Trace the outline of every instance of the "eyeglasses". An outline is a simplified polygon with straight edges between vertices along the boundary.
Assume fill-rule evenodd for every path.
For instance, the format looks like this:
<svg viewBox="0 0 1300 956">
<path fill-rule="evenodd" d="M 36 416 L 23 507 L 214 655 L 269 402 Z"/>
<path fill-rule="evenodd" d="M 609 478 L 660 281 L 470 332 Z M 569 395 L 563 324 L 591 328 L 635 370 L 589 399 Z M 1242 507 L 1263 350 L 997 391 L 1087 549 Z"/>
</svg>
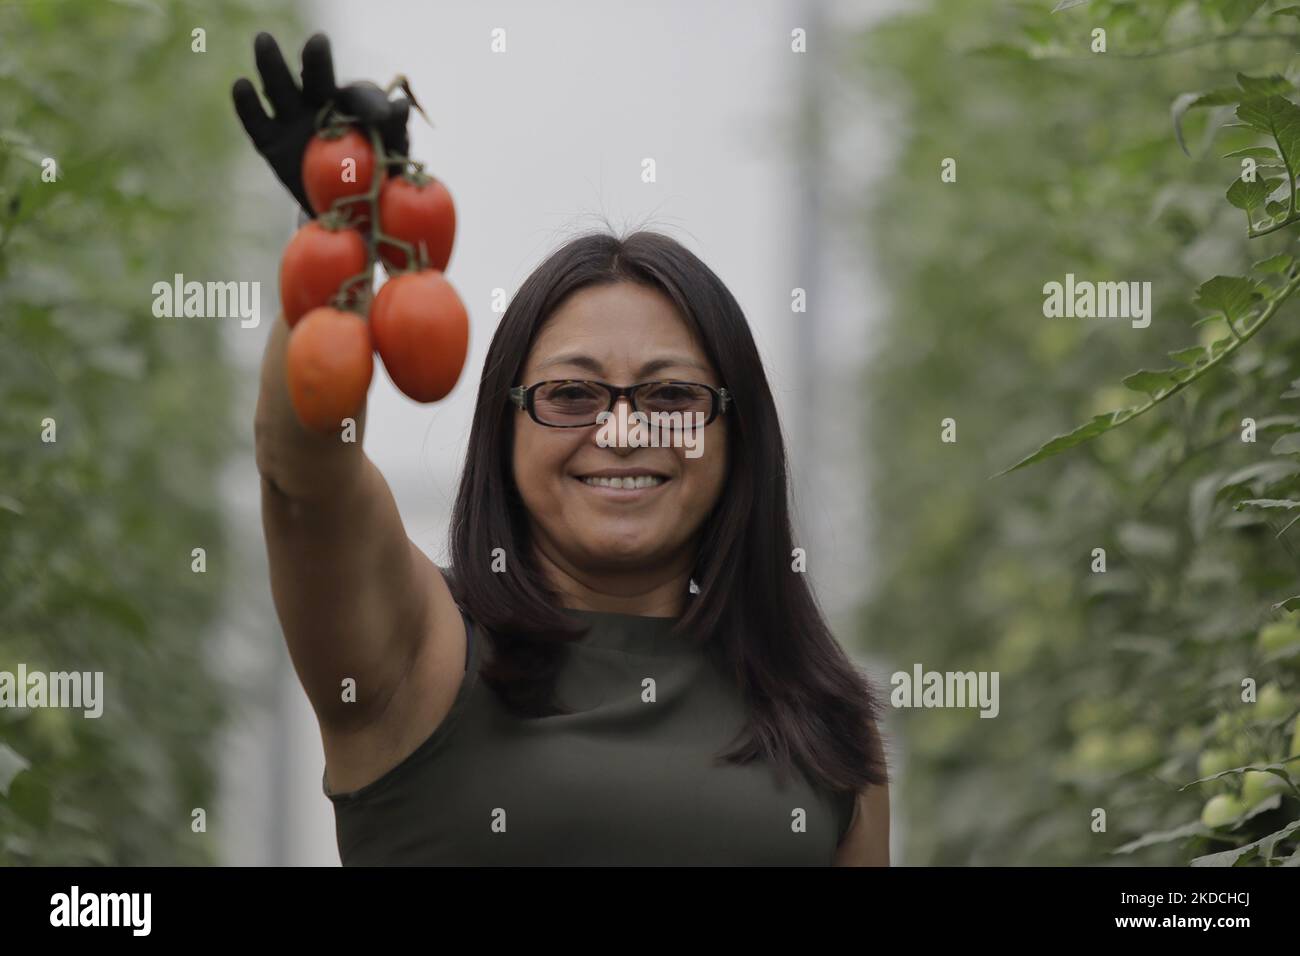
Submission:
<svg viewBox="0 0 1300 956">
<path fill-rule="evenodd" d="M 635 412 L 655 414 L 705 415 L 703 425 L 708 425 L 726 410 L 733 398 L 727 389 L 696 383 L 677 381 L 646 382 L 624 387 L 598 381 L 580 380 L 549 380 L 526 386 L 516 386 L 510 390 L 510 400 L 539 424 L 550 427 L 587 427 L 598 423 L 601 413 L 612 412 L 619 398 L 626 396 Z"/>
</svg>

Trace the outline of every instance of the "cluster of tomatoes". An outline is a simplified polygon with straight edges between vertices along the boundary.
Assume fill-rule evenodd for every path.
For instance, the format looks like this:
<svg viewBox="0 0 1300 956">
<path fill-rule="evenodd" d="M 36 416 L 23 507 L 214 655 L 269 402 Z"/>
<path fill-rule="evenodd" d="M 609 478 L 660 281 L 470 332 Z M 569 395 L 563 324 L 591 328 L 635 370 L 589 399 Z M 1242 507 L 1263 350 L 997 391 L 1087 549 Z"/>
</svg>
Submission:
<svg viewBox="0 0 1300 956">
<path fill-rule="evenodd" d="M 466 308 L 444 275 L 454 240 L 455 210 L 445 184 L 409 164 L 400 176 L 390 176 L 382 144 L 354 126 L 329 127 L 313 137 L 303 155 L 303 187 L 318 218 L 302 226 L 285 248 L 280 269 L 281 305 L 291 330 L 286 353 L 288 390 L 295 412 L 306 427 L 323 432 L 336 431 L 362 408 L 373 373 L 373 353 L 377 351 L 394 385 L 418 403 L 440 400 L 454 388 L 466 359 L 469 326 Z M 375 259 L 381 261 L 389 278 L 371 297 Z"/>
</svg>

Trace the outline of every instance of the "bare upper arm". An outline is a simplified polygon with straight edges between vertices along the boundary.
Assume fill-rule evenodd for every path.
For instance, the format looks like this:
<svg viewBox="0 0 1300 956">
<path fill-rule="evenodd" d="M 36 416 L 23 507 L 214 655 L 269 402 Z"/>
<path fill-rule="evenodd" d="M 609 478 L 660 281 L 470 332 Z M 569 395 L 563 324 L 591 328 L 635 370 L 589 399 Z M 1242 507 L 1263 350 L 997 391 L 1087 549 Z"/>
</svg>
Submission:
<svg viewBox="0 0 1300 956">
<path fill-rule="evenodd" d="M 890 830 L 889 786 L 887 782 L 877 785 L 867 786 L 858 794 L 849 828 L 836 851 L 833 866 L 890 866 Z M 887 770 L 884 742 L 878 724 L 873 721 L 869 727 L 871 756 L 880 768 Z"/>
<path fill-rule="evenodd" d="M 330 495 L 318 500 L 284 495 L 271 480 L 263 479 L 263 518 L 275 603 L 292 661 L 320 723 L 331 790 L 346 791 L 365 785 L 418 746 L 451 707 L 463 676 L 466 640 L 463 622 L 440 571 L 408 538 L 388 485 L 374 464 L 364 455 L 354 479 L 332 485 Z"/>
<path fill-rule="evenodd" d="M 383 710 L 363 725 L 334 727 L 321 723 L 329 787 L 335 792 L 347 792 L 366 786 L 397 766 L 435 731 L 450 711 L 465 679 L 468 648 L 464 621 L 439 570 L 423 553 L 413 547 L 417 574 L 429 581 L 436 596 L 429 604 L 429 616 L 417 626 L 418 644 L 412 660 L 399 676 Z"/>
<path fill-rule="evenodd" d="M 889 792 L 888 783 L 876 786 L 869 786 L 860 792 L 855 803 L 854 816 L 849 829 L 836 851 L 833 866 L 889 866 L 889 835 L 890 831 L 889 810 Z"/>
</svg>

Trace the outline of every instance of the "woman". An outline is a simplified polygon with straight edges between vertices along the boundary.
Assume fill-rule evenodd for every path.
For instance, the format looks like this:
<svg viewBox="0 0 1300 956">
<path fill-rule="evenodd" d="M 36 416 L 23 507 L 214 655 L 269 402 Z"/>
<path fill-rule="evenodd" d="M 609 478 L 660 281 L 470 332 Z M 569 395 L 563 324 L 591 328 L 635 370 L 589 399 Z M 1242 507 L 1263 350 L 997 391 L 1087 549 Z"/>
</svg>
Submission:
<svg viewBox="0 0 1300 956">
<path fill-rule="evenodd" d="M 627 238 L 591 234 L 565 244 L 527 279 L 497 327 L 484 367 L 452 528 L 452 567 L 443 573 L 407 538 L 384 478 L 356 444 L 305 431 L 291 409 L 284 378 L 285 322 L 276 322 L 265 354 L 256 419 L 256 446 L 274 599 L 293 662 L 319 720 L 326 760 L 324 791 L 334 805 L 342 863 L 887 865 L 888 787 L 871 690 L 833 639 L 792 556 L 784 449 L 775 407 L 750 331 L 735 299 L 706 265 L 671 239 L 643 231 Z M 235 104 L 251 139 L 306 209 L 297 168 L 315 116 L 328 101 L 380 132 L 392 153 L 406 153 L 406 100 L 390 101 L 369 83 L 335 88 L 328 41 L 318 34 L 303 49 L 302 88 L 294 82 L 272 38 L 262 33 L 254 44 L 271 118 L 246 79 L 234 85 Z M 660 441 L 608 440 L 605 413 L 687 413 Z"/>
</svg>

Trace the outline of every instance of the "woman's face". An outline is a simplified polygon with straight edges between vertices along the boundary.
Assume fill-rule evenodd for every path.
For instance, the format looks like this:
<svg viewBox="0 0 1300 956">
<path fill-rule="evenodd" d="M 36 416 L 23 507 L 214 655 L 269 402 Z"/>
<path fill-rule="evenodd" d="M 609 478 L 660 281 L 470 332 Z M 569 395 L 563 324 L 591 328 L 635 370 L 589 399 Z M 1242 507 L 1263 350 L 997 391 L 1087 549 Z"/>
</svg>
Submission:
<svg viewBox="0 0 1300 956">
<path fill-rule="evenodd" d="M 548 559 L 568 573 L 595 579 L 645 568 L 689 567 L 694 555 L 694 537 L 721 494 L 726 474 L 726 415 L 720 415 L 691 439 L 695 447 L 635 447 L 628 443 L 603 448 L 598 442 L 601 427 L 555 428 L 540 425 L 520 409 L 514 427 L 513 476 L 530 517 L 534 541 Z M 722 383 L 671 300 L 657 290 L 628 282 L 585 288 L 571 295 L 540 330 L 516 384 L 528 385 L 551 379 L 587 379 L 625 386 L 642 382 L 672 379 L 720 387 Z M 626 489 L 595 486 L 583 480 L 594 475 L 618 476 L 650 473 L 662 479 L 657 485 Z"/>
</svg>

